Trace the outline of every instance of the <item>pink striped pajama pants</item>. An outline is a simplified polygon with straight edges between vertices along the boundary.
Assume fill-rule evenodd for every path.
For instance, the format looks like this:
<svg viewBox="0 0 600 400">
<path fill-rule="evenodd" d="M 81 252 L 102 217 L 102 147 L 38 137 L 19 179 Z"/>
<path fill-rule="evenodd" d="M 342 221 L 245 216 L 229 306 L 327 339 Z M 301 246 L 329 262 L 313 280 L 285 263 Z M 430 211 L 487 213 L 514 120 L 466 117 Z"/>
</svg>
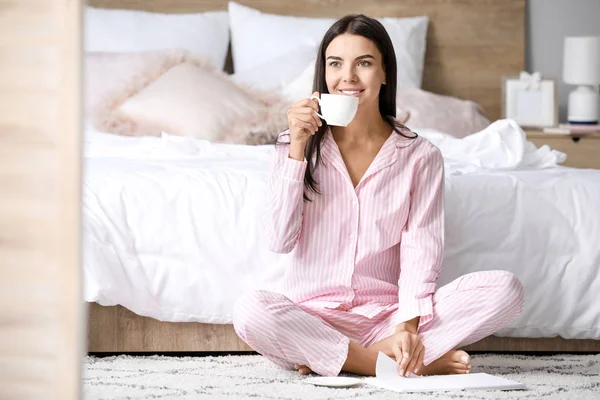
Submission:
<svg viewBox="0 0 600 400">
<path fill-rule="evenodd" d="M 305 365 L 318 374 L 326 376 L 338 376 L 347 357 L 350 339 L 364 347 L 368 347 L 392 335 L 395 327 L 392 322 L 398 307 L 383 305 L 381 313 L 371 319 L 352 312 L 351 308 L 346 310 L 322 308 L 306 302 L 297 304 L 281 294 L 264 291 L 255 291 L 243 296 L 235 305 L 233 319 L 234 328 L 239 337 L 253 349 L 284 369 L 293 369 L 295 364 Z M 419 326 L 418 334 L 425 348 L 424 365 L 428 365 L 452 349 L 473 343 L 496 332 L 505 326 L 522 311 L 524 297 L 522 284 L 512 273 L 505 271 L 482 271 L 464 275 L 437 290 L 433 296 L 433 319 L 424 326 Z"/>
</svg>

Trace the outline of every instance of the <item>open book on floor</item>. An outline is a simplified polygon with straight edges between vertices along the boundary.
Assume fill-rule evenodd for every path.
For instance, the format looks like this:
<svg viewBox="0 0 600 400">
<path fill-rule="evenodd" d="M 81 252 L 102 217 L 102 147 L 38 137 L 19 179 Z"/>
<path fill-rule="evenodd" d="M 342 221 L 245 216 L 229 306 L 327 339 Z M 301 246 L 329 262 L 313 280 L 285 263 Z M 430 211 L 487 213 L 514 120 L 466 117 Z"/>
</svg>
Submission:
<svg viewBox="0 0 600 400">
<path fill-rule="evenodd" d="M 419 376 L 411 374 L 409 377 L 402 377 L 398 375 L 396 362 L 386 355 L 380 352 L 378 356 L 376 367 L 376 377 L 366 378 L 365 383 L 382 388 L 400 392 L 418 392 L 437 391 L 460 390 L 511 390 L 526 389 L 526 386 L 522 383 L 483 373 L 452 375 Z"/>
</svg>

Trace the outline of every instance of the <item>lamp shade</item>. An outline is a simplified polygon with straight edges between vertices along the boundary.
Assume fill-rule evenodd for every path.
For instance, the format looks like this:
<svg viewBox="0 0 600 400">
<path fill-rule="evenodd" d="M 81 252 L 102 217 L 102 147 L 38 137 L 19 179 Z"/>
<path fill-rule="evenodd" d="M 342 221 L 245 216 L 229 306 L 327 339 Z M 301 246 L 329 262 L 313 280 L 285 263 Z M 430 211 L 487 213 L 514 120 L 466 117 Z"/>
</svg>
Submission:
<svg viewBox="0 0 600 400">
<path fill-rule="evenodd" d="M 563 73 L 563 79 L 565 83 L 580 85 L 595 85 L 600 84 L 600 36 L 596 37 L 566 37 L 564 42 Z"/>
</svg>

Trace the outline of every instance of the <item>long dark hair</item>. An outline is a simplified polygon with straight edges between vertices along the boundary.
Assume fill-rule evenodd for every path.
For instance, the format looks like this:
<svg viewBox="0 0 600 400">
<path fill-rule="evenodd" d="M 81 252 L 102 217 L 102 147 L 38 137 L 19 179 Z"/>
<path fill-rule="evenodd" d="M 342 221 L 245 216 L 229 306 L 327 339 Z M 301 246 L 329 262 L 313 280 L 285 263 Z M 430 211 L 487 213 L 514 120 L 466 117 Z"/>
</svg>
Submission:
<svg viewBox="0 0 600 400">
<path fill-rule="evenodd" d="M 381 116 L 393 126 L 396 133 L 405 137 L 413 139 L 418 135 L 407 136 L 402 132 L 405 127 L 395 120 L 396 114 L 396 101 L 397 69 L 396 58 L 392 42 L 383 25 L 377 20 L 361 14 L 351 14 L 340 19 L 333 24 L 325 34 L 320 45 L 316 59 L 313 86 L 313 92 L 328 93 L 325 74 L 325 53 L 328 46 L 337 36 L 346 33 L 362 36 L 372 41 L 377 47 L 381 54 L 386 76 L 386 84 L 381 86 L 379 97 L 379 109 Z M 321 161 L 321 148 L 324 135 L 328 127 L 324 120 L 322 125 L 312 137 L 308 139 L 305 151 L 305 157 L 308 163 L 304 179 L 304 187 L 319 195 L 318 184 L 314 177 L 314 170 Z M 303 197 L 305 201 L 312 201 L 305 192 Z M 316 163 L 311 162 L 316 154 Z"/>
</svg>

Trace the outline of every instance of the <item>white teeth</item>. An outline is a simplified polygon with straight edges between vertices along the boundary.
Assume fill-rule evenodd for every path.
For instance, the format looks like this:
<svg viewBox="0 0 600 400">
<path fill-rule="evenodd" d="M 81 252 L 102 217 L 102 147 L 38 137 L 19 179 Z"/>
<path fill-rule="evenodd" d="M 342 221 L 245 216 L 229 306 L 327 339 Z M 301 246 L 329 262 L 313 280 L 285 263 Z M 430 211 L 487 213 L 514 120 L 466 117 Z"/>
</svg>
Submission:
<svg viewBox="0 0 600 400">
<path fill-rule="evenodd" d="M 342 91 L 344 90 L 341 91 L 343 94 L 352 95 L 360 93 L 360 89 L 359 91 Z"/>
</svg>

